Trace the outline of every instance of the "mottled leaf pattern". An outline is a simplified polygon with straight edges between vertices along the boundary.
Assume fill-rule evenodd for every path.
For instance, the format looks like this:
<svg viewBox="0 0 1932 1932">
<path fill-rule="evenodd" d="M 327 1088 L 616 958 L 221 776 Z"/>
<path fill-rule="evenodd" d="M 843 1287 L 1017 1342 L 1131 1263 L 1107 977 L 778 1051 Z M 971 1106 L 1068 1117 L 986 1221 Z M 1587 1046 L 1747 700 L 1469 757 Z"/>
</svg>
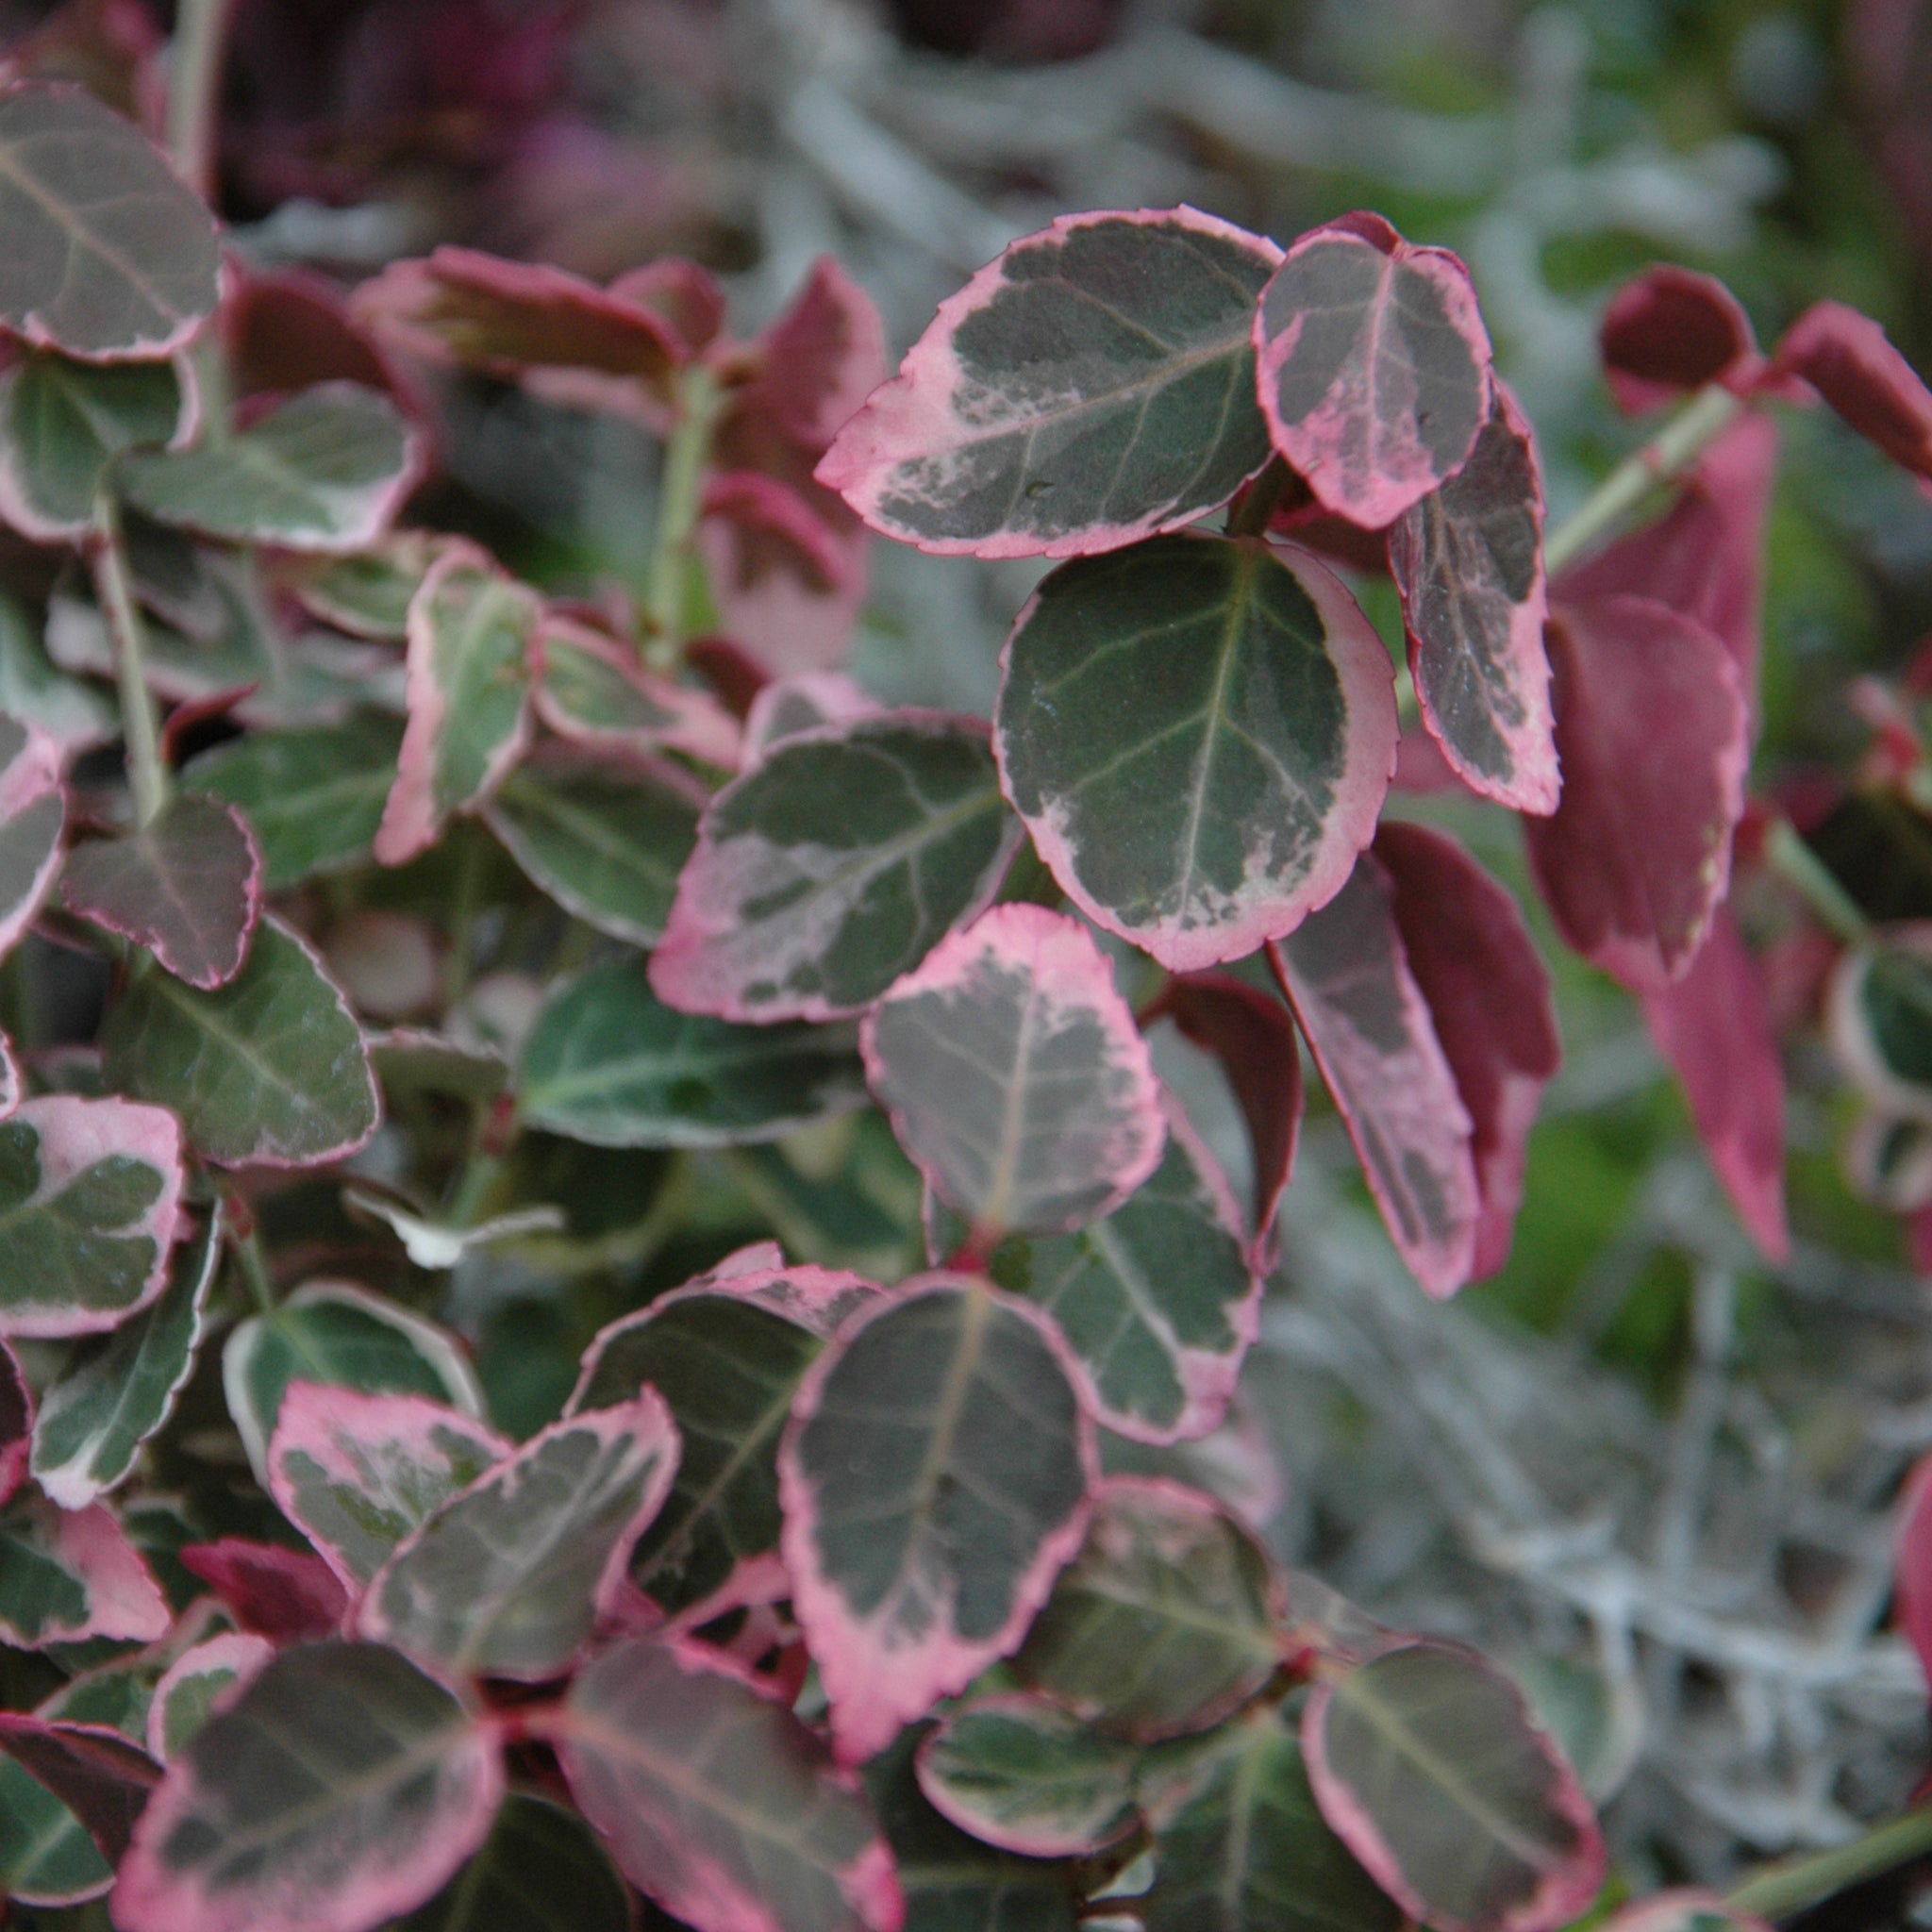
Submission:
<svg viewBox="0 0 1932 1932">
<path fill-rule="evenodd" d="M 25 1650 L 100 1637 L 146 1641 L 159 1637 L 171 1616 L 159 1587 L 108 1509 L 98 1503 L 76 1512 L 62 1511 L 32 1490 L 23 1490 L 0 1513 L 0 1641 Z"/>
</svg>

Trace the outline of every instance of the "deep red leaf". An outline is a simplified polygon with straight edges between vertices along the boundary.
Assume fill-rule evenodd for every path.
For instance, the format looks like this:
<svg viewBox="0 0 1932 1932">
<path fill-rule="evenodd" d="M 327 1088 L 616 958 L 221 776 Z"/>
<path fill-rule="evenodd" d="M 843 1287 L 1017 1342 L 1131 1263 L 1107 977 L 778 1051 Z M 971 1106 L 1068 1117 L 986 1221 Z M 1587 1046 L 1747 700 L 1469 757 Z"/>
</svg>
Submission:
<svg viewBox="0 0 1932 1932">
<path fill-rule="evenodd" d="M 291 393 L 324 381 L 348 381 L 390 393 L 412 417 L 423 414 L 423 400 L 415 385 L 405 378 L 368 331 L 351 319 L 346 296 L 334 283 L 311 270 L 291 269 L 270 273 L 247 270 L 231 258 L 227 268 L 232 289 L 221 310 L 220 325 L 238 394 Z"/>
<path fill-rule="evenodd" d="M 20 1763 L 31 1776 L 65 1805 L 109 1861 L 118 1861 L 125 1852 L 134 1826 L 161 1771 L 150 1757 L 118 1731 L 102 1724 L 60 1722 L 11 1710 L 0 1710 L 0 1750 Z"/>
<path fill-rule="evenodd" d="M 1932 393 L 1876 322 L 1838 302 L 1825 300 L 1806 310 L 1784 335 L 1775 353 L 1774 369 L 1803 377 L 1847 424 L 1904 467 L 1923 477 L 1932 477 Z"/>
<path fill-rule="evenodd" d="M 216 1541 L 185 1546 L 178 1554 L 183 1566 L 211 1588 L 243 1627 L 280 1644 L 337 1635 L 349 1604 L 344 1587 L 322 1557 L 306 1551 L 225 1536 Z"/>
<path fill-rule="evenodd" d="M 750 346 L 760 371 L 739 393 L 735 407 L 741 412 L 766 417 L 813 458 L 824 453 L 839 430 L 888 376 L 883 324 L 875 305 L 831 257 L 818 258 L 791 305 Z"/>
<path fill-rule="evenodd" d="M 623 274 L 609 284 L 608 294 L 651 311 L 671 328 L 686 357 L 693 359 L 711 346 L 722 331 L 725 317 L 725 298 L 714 276 L 701 265 L 681 258 L 664 257 Z"/>
<path fill-rule="evenodd" d="M 1619 408 L 1637 414 L 1665 405 L 1680 394 L 1724 377 L 1757 352 L 1750 322 L 1735 297 L 1720 280 L 1665 262 L 1652 266 L 1618 291 L 1607 308 L 1600 325 L 1599 340 L 1607 380 Z"/>
</svg>

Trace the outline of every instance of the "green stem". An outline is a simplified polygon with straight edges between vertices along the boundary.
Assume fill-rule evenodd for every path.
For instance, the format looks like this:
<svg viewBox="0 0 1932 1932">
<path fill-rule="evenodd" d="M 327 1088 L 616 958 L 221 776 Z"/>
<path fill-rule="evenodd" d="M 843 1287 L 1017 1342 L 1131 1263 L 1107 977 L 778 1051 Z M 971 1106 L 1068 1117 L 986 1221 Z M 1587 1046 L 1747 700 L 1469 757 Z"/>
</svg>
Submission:
<svg viewBox="0 0 1932 1932">
<path fill-rule="evenodd" d="M 458 1228 L 469 1228 L 482 1219 L 481 1210 L 505 1169 L 506 1161 L 502 1156 L 475 1152 L 467 1160 L 449 1201 L 446 1218 L 449 1224 Z"/>
<path fill-rule="evenodd" d="M 1277 456 L 1272 458 L 1239 499 L 1227 518 L 1226 534 L 1232 537 L 1264 536 L 1292 474 L 1284 459 Z"/>
<path fill-rule="evenodd" d="M 1781 820 L 1773 826 L 1766 841 L 1765 856 L 1772 868 L 1798 891 L 1822 923 L 1839 938 L 1853 945 L 1870 939 L 1871 923 L 1814 851 L 1803 840 L 1788 821 Z"/>
<path fill-rule="evenodd" d="M 1770 1919 L 1785 1918 L 1854 1886 L 1932 1852 L 1932 1805 L 1909 1810 L 1848 1844 L 1771 1864 L 1728 1892 L 1725 1902 L 1735 1909 Z"/>
<path fill-rule="evenodd" d="M 1556 575 L 1634 509 L 1653 489 L 1683 473 L 1741 412 L 1745 405 L 1734 392 L 1715 383 L 1699 391 L 1654 439 L 1618 464 L 1576 511 L 1544 540 L 1544 559 L 1549 575 Z"/>
<path fill-rule="evenodd" d="M 170 48 L 166 126 L 168 149 L 184 179 L 206 200 L 212 200 L 215 184 L 214 140 L 224 56 L 234 0 L 178 0 L 175 30 Z"/>
<path fill-rule="evenodd" d="M 273 1283 L 261 1246 L 258 1232 L 252 1228 L 247 1234 L 235 1241 L 233 1248 L 242 1274 L 259 1311 L 263 1313 L 272 1313 L 276 1305 Z"/>
<path fill-rule="evenodd" d="M 96 502 L 96 533 L 90 548 L 97 595 L 115 650 L 124 734 L 137 824 L 144 828 L 167 804 L 170 785 L 160 752 L 158 711 L 145 676 L 145 631 L 133 591 L 118 507 L 110 492 L 103 491 Z"/>
<path fill-rule="evenodd" d="M 643 649 L 646 662 L 660 670 L 675 670 L 679 658 L 691 546 L 699 512 L 703 473 L 724 396 L 710 372 L 699 364 L 686 370 L 680 381 L 678 418 L 665 450 L 645 610 L 648 631 Z"/>
</svg>

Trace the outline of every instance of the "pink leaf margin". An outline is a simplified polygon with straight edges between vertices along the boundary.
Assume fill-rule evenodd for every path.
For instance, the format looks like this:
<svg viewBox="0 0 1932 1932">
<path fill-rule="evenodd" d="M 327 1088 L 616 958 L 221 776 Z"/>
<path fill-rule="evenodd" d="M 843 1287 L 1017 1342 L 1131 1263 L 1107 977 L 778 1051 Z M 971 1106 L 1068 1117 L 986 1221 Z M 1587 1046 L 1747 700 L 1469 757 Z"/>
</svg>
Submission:
<svg viewBox="0 0 1932 1932">
<path fill-rule="evenodd" d="M 193 1680 L 227 1674 L 233 1680 L 217 1694 L 211 1708 L 216 1713 L 233 1700 L 275 1654 L 275 1645 L 262 1636 L 243 1631 L 221 1633 L 189 1648 L 169 1666 L 154 1688 L 144 1730 L 148 1754 L 158 1763 L 167 1763 L 166 1728 L 169 1703 L 174 1695 Z"/>
<path fill-rule="evenodd" d="M 0 1749 L 64 1804 L 110 1864 L 124 1856 L 136 1821 L 161 1772 L 146 1753 L 110 1725 L 65 1721 L 10 1710 L 0 1710 Z"/>
<path fill-rule="evenodd" d="M 534 702 L 541 721 L 558 737 L 589 745 L 636 751 L 671 750 L 726 770 L 736 769 L 742 751 L 742 734 L 737 720 L 713 697 L 697 688 L 675 684 L 644 671 L 632 653 L 603 632 L 555 612 L 546 612 L 536 635 L 538 658 L 553 644 L 564 644 L 593 658 L 667 716 L 667 723 L 660 728 L 597 727 L 569 712 L 546 691 L 541 675 L 535 684 Z"/>
<path fill-rule="evenodd" d="M 36 1406 L 33 1391 L 16 1355 L 4 1340 L 0 1338 L 0 1507 L 13 1497 L 26 1474 L 31 1452 Z"/>
<path fill-rule="evenodd" d="M 64 1512 L 29 1491 L 24 1504 L 33 1514 L 50 1560 L 81 1582 L 87 1602 L 80 1622 L 45 1628 L 36 1634 L 0 1625 L 0 1639 L 28 1650 L 101 1637 L 147 1643 L 164 1635 L 173 1618 L 164 1593 L 109 1508 L 98 1502 L 79 1511 Z"/>
<path fill-rule="evenodd" d="M 224 1537 L 210 1542 L 189 1545 L 178 1554 L 183 1566 L 210 1588 L 243 1629 L 279 1645 L 333 1636 L 341 1630 L 349 1607 L 346 1591 L 323 1558 L 308 1551 L 235 1537 Z"/>
<path fill-rule="evenodd" d="M 865 1327 L 926 1294 L 979 1293 L 1035 1330 L 1077 1394 L 1082 1386 L 1077 1364 L 1057 1324 L 1037 1307 L 973 1277 L 937 1271 L 909 1278 L 894 1293 L 851 1318 L 811 1367 L 801 1383 L 780 1447 L 777 1461 L 782 1512 L 781 1556 L 792 1581 L 793 1605 L 828 1698 L 835 1756 L 844 1764 L 861 1764 L 891 1741 L 902 1725 L 924 1716 L 941 1698 L 959 1692 L 988 1666 L 1017 1649 L 1060 1572 L 1081 1548 L 1100 1475 L 1096 1429 L 1084 1402 L 1075 1403 L 1075 1451 L 1086 1478 L 1086 1492 L 1063 1524 L 1048 1534 L 1015 1580 L 1012 1607 L 1001 1627 L 985 1639 L 969 1640 L 942 1630 L 912 1648 L 891 1651 L 878 1636 L 892 1610 L 892 1596 L 869 1617 L 854 1616 L 841 1590 L 820 1570 L 816 1551 L 816 1499 L 799 1460 L 798 1440 L 817 1411 L 827 1380 L 852 1341 Z"/>
</svg>

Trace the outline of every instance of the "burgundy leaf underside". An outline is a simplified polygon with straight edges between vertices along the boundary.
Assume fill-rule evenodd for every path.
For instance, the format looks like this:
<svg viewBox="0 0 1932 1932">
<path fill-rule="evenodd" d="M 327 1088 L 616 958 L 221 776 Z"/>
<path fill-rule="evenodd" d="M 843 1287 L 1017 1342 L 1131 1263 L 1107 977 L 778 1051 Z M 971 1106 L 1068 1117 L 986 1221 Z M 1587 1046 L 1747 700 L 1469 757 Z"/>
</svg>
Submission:
<svg viewBox="0 0 1932 1932">
<path fill-rule="evenodd" d="M 1607 308 L 1599 328 L 1599 341 L 1607 382 L 1619 407 L 1631 414 L 1662 407 L 1685 392 L 1727 376 L 1757 355 L 1751 324 L 1734 295 L 1716 278 L 1667 263 L 1653 265 L 1617 291 Z"/>
<path fill-rule="evenodd" d="M 11 1710 L 0 1710 L 0 1748 L 66 1806 L 109 1862 L 117 1862 L 125 1852 L 135 1824 L 160 1774 L 159 1766 L 118 1731 L 105 1725 L 51 1720 Z"/>
<path fill-rule="evenodd" d="M 306 1551 L 226 1536 L 215 1541 L 187 1546 L 178 1555 L 183 1566 L 207 1584 L 228 1607 L 242 1627 L 281 1645 L 336 1634 L 350 1606 L 343 1585 L 322 1557 Z"/>
<path fill-rule="evenodd" d="M 1840 303 L 1826 300 L 1805 311 L 1785 334 L 1774 356 L 1775 368 L 1803 377 L 1850 426 L 1902 466 L 1922 477 L 1932 478 L 1932 394 L 1876 322 Z"/>
</svg>

